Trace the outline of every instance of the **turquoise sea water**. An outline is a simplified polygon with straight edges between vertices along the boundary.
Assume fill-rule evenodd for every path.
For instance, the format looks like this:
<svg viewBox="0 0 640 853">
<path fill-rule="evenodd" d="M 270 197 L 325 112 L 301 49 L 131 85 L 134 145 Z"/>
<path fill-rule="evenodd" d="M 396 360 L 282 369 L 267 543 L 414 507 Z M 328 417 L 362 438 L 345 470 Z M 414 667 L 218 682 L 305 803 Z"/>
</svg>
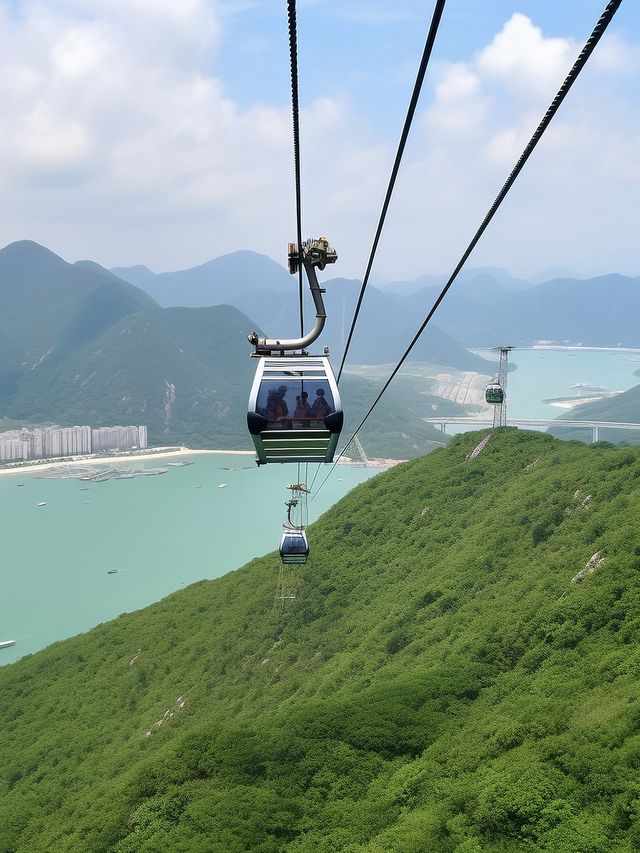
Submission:
<svg viewBox="0 0 640 853">
<path fill-rule="evenodd" d="M 141 608 L 196 580 L 218 577 L 259 555 L 277 548 L 286 511 L 284 503 L 291 494 L 285 488 L 297 474 L 296 466 L 266 466 L 258 470 L 252 456 L 226 455 L 192 456 L 193 464 L 183 467 L 170 467 L 166 474 L 95 483 L 68 479 L 38 479 L 33 472 L 0 477 L 0 523 L 2 531 L 0 551 L 0 640 L 14 639 L 16 646 L 0 650 L 0 663 L 6 664 L 58 640 L 86 630 L 121 613 Z M 311 522 L 356 485 L 380 471 L 339 465 L 308 509 Z M 164 458 L 134 465 L 156 468 L 174 460 Z M 324 475 L 322 470 L 316 488 Z"/>
<path fill-rule="evenodd" d="M 554 419 L 569 413 L 570 409 L 562 408 L 543 402 L 551 398 L 580 396 L 578 385 L 597 385 L 611 392 L 622 392 L 640 383 L 640 376 L 634 376 L 634 371 L 640 369 L 640 351 L 602 350 L 563 350 L 515 349 L 510 356 L 510 360 L 517 368 L 509 373 L 507 385 L 508 419 Z M 495 361 L 497 371 L 497 357 L 495 351 L 473 350 L 478 354 Z M 466 427 L 457 425 L 446 428 L 448 434 L 468 431 Z M 477 428 L 470 425 L 470 431 Z M 589 439 L 585 432 L 585 440 Z"/>
<path fill-rule="evenodd" d="M 514 418 L 528 418 L 553 419 L 568 411 L 542 402 L 546 398 L 578 396 L 579 390 L 570 386 L 582 384 L 598 385 L 609 391 L 624 391 L 640 383 L 640 377 L 633 375 L 633 371 L 640 368 L 640 352 L 605 351 L 535 350 L 515 349 L 511 355 L 511 360 L 517 365 L 517 369 L 508 375 L 508 414 Z"/>
</svg>

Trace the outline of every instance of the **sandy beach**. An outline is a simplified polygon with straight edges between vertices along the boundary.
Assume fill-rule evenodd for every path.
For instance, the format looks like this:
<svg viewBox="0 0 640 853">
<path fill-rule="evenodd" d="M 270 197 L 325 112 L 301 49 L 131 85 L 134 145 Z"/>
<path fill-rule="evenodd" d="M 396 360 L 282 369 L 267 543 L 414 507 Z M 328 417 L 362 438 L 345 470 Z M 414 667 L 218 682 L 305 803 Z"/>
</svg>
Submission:
<svg viewBox="0 0 640 853">
<path fill-rule="evenodd" d="M 87 455 L 57 458 L 53 460 L 28 460 L 24 462 L 10 463 L 11 467 L 0 468 L 0 476 L 22 474 L 44 470 L 60 465 L 89 464 L 116 464 L 131 461 L 146 461 L 171 457 L 183 458 L 194 455 L 207 454 L 242 455 L 255 456 L 255 452 L 251 450 L 222 450 L 192 449 L 182 446 L 178 447 L 167 447 L 151 448 L 139 453 L 127 453 L 104 456 Z"/>
</svg>

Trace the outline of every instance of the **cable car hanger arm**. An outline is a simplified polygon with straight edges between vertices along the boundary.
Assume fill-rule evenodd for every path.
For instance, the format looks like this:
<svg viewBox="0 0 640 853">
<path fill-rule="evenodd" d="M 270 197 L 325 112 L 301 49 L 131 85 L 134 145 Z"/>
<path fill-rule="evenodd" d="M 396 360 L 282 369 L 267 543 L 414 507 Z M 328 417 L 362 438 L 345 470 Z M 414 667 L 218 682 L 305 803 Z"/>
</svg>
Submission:
<svg viewBox="0 0 640 853">
<path fill-rule="evenodd" d="M 322 237 L 316 240 L 309 240 L 302 244 L 302 251 L 298 252 L 295 244 L 289 244 L 289 253 L 288 257 L 290 274 L 295 274 L 302 263 L 309 282 L 309 286 L 316 311 L 316 322 L 311 331 L 305 336 L 298 339 L 278 339 L 260 338 L 255 330 L 248 335 L 249 342 L 256 348 L 256 354 L 261 355 L 279 352 L 302 350 L 314 342 L 322 333 L 326 319 L 326 312 L 322 296 L 325 291 L 318 282 L 315 270 L 316 265 L 322 270 L 327 263 L 335 263 L 338 254 L 330 248 L 326 239 Z"/>
</svg>

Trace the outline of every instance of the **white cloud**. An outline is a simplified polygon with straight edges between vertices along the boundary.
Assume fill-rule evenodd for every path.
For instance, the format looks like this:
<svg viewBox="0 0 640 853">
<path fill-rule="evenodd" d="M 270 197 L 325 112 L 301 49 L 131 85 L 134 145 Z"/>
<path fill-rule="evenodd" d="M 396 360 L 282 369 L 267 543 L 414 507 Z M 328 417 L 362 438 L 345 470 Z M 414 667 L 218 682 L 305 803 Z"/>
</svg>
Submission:
<svg viewBox="0 0 640 853">
<path fill-rule="evenodd" d="M 252 248 L 282 260 L 295 229 L 290 108 L 261 102 L 242 108 L 233 101 L 215 70 L 222 32 L 212 0 L 59 0 L 54 4 L 24 2 L 19 16 L 0 0 L 0 181 L 4 202 L 0 212 L 0 244 L 28 236 L 71 258 L 90 257 L 107 264 L 146 263 L 159 270 L 195 264 L 236 248 Z M 451 269 L 500 187 L 578 51 L 572 39 L 548 38 L 524 15 L 515 14 L 485 48 L 464 62 L 441 63 L 431 69 L 432 94 L 412 133 L 375 270 L 395 278 Z M 637 66 L 638 48 L 610 37 L 599 45 L 588 75 L 580 79 L 513 192 L 505 211 L 491 228 L 473 260 L 521 269 L 558 262 L 576 268 L 603 258 L 603 234 L 618 248 L 635 239 L 634 211 L 640 177 L 640 124 L 623 88 Z M 302 155 L 305 233 L 327 233 L 340 252 L 336 275 L 362 274 L 396 147 L 379 141 L 344 88 L 345 95 L 318 98 L 302 111 Z M 595 104 L 589 90 L 597 83 L 609 96 Z"/>
<path fill-rule="evenodd" d="M 389 241 L 398 247 L 397 255 L 404 259 L 419 234 L 422 258 L 421 269 L 405 269 L 403 274 L 452 269 L 501 188 L 579 52 L 580 46 L 571 39 L 547 38 L 525 15 L 515 14 L 489 44 L 466 62 L 438 66 L 433 99 L 427 108 L 420 138 L 412 143 L 412 163 L 406 167 Z M 595 51 L 602 50 L 599 61 L 589 65 L 571 91 L 473 255 L 471 264 L 503 265 L 521 274 L 530 274 L 546 264 L 561 263 L 588 274 L 617 268 L 631 274 L 640 274 L 640 255 L 637 249 L 637 200 L 640 184 L 640 118 L 636 109 L 631 108 L 626 87 L 635 69 L 637 48 L 609 35 Z M 394 276 L 389 258 L 382 272 Z M 635 268 L 628 260 L 635 256 Z"/>
<path fill-rule="evenodd" d="M 525 96 L 550 96 L 557 90 L 559 83 L 568 72 L 577 54 L 575 42 L 571 39 L 544 37 L 540 28 L 533 25 L 532 21 L 523 14 L 515 13 L 494 38 L 492 42 L 479 53 L 476 62 L 479 72 L 489 79 L 493 79 Z"/>
<path fill-rule="evenodd" d="M 487 108 L 486 97 L 482 91 L 480 79 L 465 63 L 460 62 L 446 66 L 435 88 L 435 101 L 427 115 L 427 121 L 430 131 L 435 134 L 448 134 L 465 135 L 473 128 L 482 123 Z"/>
<path fill-rule="evenodd" d="M 50 6 L 28 0 L 17 17 L 0 4 L 0 181 L 11 216 L 0 220 L 0 244 L 23 237 L 39 240 L 67 257 L 90 256 L 106 263 L 144 262 L 161 269 L 197 263 L 229 250 L 248 247 L 283 258 L 294 229 L 291 111 L 259 103 L 242 110 L 227 96 L 223 83 L 212 74 L 220 33 L 214 6 L 206 0 L 63 0 Z M 303 110 L 303 169 L 310 190 L 306 207 L 310 220 L 324 210 L 368 222 L 365 206 L 383 178 L 363 174 L 363 163 L 371 170 L 381 153 L 378 145 L 366 150 L 348 102 L 322 97 Z"/>
</svg>

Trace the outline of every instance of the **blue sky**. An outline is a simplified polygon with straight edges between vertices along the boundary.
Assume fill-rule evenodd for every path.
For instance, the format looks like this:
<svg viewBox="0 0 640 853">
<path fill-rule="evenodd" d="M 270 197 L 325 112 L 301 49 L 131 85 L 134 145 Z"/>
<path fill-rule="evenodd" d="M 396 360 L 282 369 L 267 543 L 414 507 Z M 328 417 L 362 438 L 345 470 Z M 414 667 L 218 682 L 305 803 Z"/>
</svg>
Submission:
<svg viewBox="0 0 640 853">
<path fill-rule="evenodd" d="M 4 201 L 0 215 L 0 245 L 21 238 L 35 239 L 70 260 L 89 257 L 107 265 L 146 264 L 157 271 L 191 266 L 234 249 L 253 248 L 281 261 L 294 229 L 286 0 L 48 0 L 0 0 L 0 180 Z M 424 91 L 379 252 L 375 274 L 393 279 L 450 271 L 486 211 L 604 7 L 604 0 L 448 0 Z M 327 233 L 340 251 L 339 274 L 356 277 L 362 274 L 433 6 L 414 0 L 298 0 L 304 213 L 305 233 Z M 527 277 L 558 264 L 585 276 L 614 271 L 640 275 L 637 202 L 640 179 L 640 124 L 638 106 L 640 59 L 640 5 L 625 0 L 605 38 L 470 263 L 503 267 Z"/>
<path fill-rule="evenodd" d="M 378 131 L 395 138 L 398 123 L 403 121 L 410 90 L 422 51 L 434 4 L 420 0 L 392 3 L 387 0 L 309 0 L 298 4 L 301 81 L 301 98 L 310 99 L 323 92 L 338 93 L 349 92 Z M 285 3 L 230 0 L 220 6 L 223 37 L 216 67 L 234 100 L 246 107 L 256 100 L 288 104 L 289 88 L 287 21 L 284 12 Z M 486 45 L 516 10 L 526 15 L 549 36 L 571 37 L 583 43 L 604 8 L 604 0 L 522 0 L 449 0 L 441 24 L 433 56 L 434 60 L 463 61 Z M 618 12 L 611 29 L 633 40 L 640 32 L 640 4 L 627 0 Z"/>
</svg>

